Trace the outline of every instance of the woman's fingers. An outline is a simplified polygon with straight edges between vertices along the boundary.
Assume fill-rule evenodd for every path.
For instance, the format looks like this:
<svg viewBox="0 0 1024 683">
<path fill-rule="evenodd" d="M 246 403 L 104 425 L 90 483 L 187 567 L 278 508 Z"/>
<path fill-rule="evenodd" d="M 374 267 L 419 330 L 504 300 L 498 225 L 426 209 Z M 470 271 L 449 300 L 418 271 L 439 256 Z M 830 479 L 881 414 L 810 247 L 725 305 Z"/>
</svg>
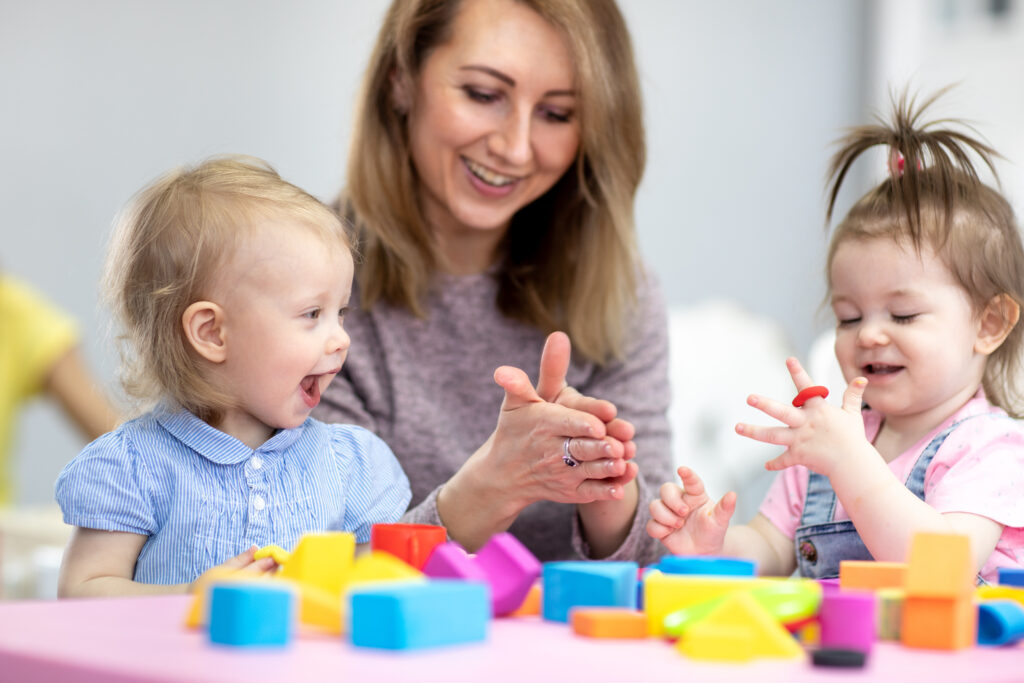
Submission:
<svg viewBox="0 0 1024 683">
<path fill-rule="evenodd" d="M 537 393 L 543 400 L 553 402 L 567 386 L 566 378 L 571 356 L 571 346 L 568 336 L 562 332 L 553 332 L 547 338 L 541 355 Z"/>
<path fill-rule="evenodd" d="M 543 402 L 542 398 L 538 395 L 528 377 L 521 369 L 509 366 L 501 366 L 495 370 L 494 381 L 505 390 L 505 397 L 501 409 L 503 411 L 514 410 L 533 403 Z"/>
</svg>

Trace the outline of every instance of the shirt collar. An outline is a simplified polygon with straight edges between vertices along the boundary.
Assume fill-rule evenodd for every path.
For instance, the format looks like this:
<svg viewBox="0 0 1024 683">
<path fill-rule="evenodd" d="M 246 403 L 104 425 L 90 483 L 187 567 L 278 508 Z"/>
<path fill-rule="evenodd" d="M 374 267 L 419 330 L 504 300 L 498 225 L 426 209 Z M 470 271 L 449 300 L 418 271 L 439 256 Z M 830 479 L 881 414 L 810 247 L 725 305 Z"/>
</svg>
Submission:
<svg viewBox="0 0 1024 683">
<path fill-rule="evenodd" d="M 158 411 L 156 420 L 173 436 L 200 455 L 217 464 L 238 464 L 248 459 L 255 453 L 266 455 L 286 450 L 300 437 L 306 426 L 306 422 L 295 428 L 278 431 L 255 451 L 236 438 L 213 427 L 185 409 L 180 408 L 165 408 Z"/>
</svg>

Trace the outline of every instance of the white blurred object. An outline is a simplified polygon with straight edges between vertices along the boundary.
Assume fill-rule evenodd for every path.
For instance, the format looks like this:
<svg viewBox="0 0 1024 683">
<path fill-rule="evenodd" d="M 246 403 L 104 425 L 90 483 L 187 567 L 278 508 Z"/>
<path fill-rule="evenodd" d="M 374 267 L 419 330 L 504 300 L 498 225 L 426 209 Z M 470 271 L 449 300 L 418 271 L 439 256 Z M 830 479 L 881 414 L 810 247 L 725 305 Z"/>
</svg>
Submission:
<svg viewBox="0 0 1024 683">
<path fill-rule="evenodd" d="M 55 505 L 0 508 L 0 592 L 0 599 L 24 599 L 55 598 L 61 557 L 72 530 L 70 526 L 63 523 L 60 509 Z"/>
<path fill-rule="evenodd" d="M 818 336 L 812 344 L 805 367 L 814 383 L 825 386 L 830 390 L 826 401 L 842 406 L 842 397 L 847 385 L 834 353 L 835 337 L 835 328 L 830 328 Z"/>
<path fill-rule="evenodd" d="M 732 301 L 713 300 L 690 307 L 669 310 L 670 378 L 673 394 L 669 415 L 673 431 L 673 453 L 675 465 L 691 466 L 704 481 L 711 496 L 717 499 L 732 489 L 738 494 L 735 522 L 746 522 L 754 516 L 774 475 L 764 469 L 764 463 L 781 453 L 781 448 L 741 437 L 735 433 L 735 423 L 772 424 L 772 419 L 746 404 L 747 395 L 756 393 L 779 399 L 790 398 L 795 392 L 784 362 L 794 352 L 777 322 L 748 312 Z"/>
</svg>

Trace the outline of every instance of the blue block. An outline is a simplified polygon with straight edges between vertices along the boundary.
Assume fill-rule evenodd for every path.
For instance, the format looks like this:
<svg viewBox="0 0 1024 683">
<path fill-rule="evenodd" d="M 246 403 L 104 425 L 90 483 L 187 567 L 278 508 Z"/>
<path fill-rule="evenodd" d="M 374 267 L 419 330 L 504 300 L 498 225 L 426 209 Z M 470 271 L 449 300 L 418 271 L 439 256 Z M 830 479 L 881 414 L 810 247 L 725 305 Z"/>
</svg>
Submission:
<svg viewBox="0 0 1024 683">
<path fill-rule="evenodd" d="M 550 562 L 543 565 L 542 603 L 542 615 L 545 620 L 561 622 L 567 622 L 570 609 L 577 606 L 614 607 L 637 608 L 638 566 L 635 562 L 580 562 Z"/>
<path fill-rule="evenodd" d="M 978 645 L 1005 645 L 1015 643 L 1024 639 L 1024 607 L 1012 600 L 991 600 L 981 602 L 978 607 L 977 641 Z"/>
<path fill-rule="evenodd" d="M 1024 568 L 999 567 L 998 572 L 998 584 L 1011 586 L 1024 587 Z"/>
<path fill-rule="evenodd" d="M 209 640 L 213 643 L 237 646 L 284 646 L 291 642 L 294 630 L 296 598 L 292 589 L 283 585 L 233 583 L 212 586 L 210 594 L 209 617 Z"/>
<path fill-rule="evenodd" d="M 482 641 L 486 639 L 488 622 L 491 616 L 490 590 L 486 582 L 437 579 L 421 583 L 390 584 L 351 590 L 349 594 L 349 612 L 351 641 L 354 646 L 394 650 L 408 650 Z"/>
<path fill-rule="evenodd" d="M 729 557 L 705 556 L 664 556 L 656 566 L 663 574 L 692 575 L 743 576 L 756 576 L 756 561 Z"/>
</svg>

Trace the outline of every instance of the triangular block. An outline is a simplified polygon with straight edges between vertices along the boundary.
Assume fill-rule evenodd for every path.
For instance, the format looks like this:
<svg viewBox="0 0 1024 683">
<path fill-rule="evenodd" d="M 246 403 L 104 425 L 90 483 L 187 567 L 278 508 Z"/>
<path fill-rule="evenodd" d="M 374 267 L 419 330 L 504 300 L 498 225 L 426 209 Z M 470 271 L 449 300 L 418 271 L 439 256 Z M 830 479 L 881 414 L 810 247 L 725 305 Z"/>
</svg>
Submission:
<svg viewBox="0 0 1024 683">
<path fill-rule="evenodd" d="M 300 539 L 287 563 L 280 570 L 279 577 L 314 586 L 340 597 L 354 559 L 355 537 L 351 532 L 329 532 L 303 535 Z"/>
<path fill-rule="evenodd" d="M 683 639 L 689 639 L 694 630 L 698 631 L 698 638 L 703 638 L 708 634 L 723 634 L 731 629 L 745 638 L 744 631 L 749 631 L 750 650 L 753 657 L 795 658 L 804 656 L 803 649 L 786 629 L 763 607 L 749 593 L 741 592 L 727 597 L 704 619 L 689 630 Z M 705 629 L 705 636 L 699 633 L 701 628 Z"/>
</svg>

